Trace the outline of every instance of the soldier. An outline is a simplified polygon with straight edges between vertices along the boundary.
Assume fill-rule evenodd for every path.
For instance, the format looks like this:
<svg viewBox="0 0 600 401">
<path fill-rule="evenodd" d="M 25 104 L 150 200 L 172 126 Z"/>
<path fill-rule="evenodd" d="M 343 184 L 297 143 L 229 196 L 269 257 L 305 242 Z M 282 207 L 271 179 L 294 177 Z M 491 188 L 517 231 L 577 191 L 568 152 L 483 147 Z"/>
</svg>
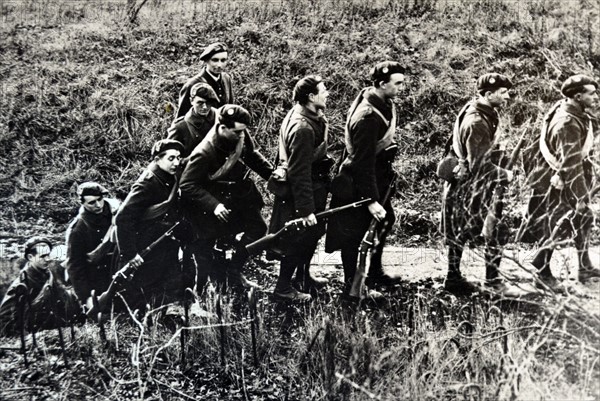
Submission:
<svg viewBox="0 0 600 401">
<path fill-rule="evenodd" d="M 190 91 L 190 97 L 191 107 L 185 115 L 176 119 L 168 130 L 168 139 L 177 140 L 183 144 L 185 150 L 181 153 L 182 158 L 187 158 L 193 150 L 202 140 L 215 123 L 216 111 L 213 107 L 217 107 L 219 100 L 215 92 L 210 85 L 204 82 L 200 82 L 193 85 Z"/>
<path fill-rule="evenodd" d="M 387 235 L 395 220 L 394 212 L 389 199 L 382 205 L 381 200 L 394 176 L 392 164 L 396 148 L 395 142 L 396 112 L 392 101 L 400 92 L 404 86 L 405 78 L 405 70 L 399 63 L 386 61 L 378 64 L 371 71 L 371 79 L 373 86 L 362 90 L 350 109 L 347 118 L 345 138 L 346 145 L 345 156 L 338 175 L 332 184 L 332 195 L 331 207 L 336 207 L 351 202 L 364 199 L 373 200 L 367 207 L 354 211 L 338 213 L 330 218 L 327 229 L 326 242 L 326 252 L 341 249 L 345 281 L 344 295 L 348 295 L 357 266 L 359 245 L 373 217 L 380 222 L 378 227 L 380 242 L 373 254 L 367 283 L 395 283 L 399 278 L 385 273 L 381 261 L 381 256 Z"/>
<path fill-rule="evenodd" d="M 260 211 L 265 204 L 253 181 L 248 178 L 250 168 L 266 180 L 272 172 L 272 166 L 256 148 L 254 142 L 246 128 L 250 123 L 250 115 L 244 108 L 234 105 L 225 105 L 218 109 L 217 123 L 192 153 L 182 175 L 181 184 L 182 198 L 198 239 L 191 245 L 199 268 L 197 286 L 199 291 L 208 272 L 218 280 L 223 272 L 218 272 L 213 259 L 213 250 L 217 240 L 245 232 L 237 244 L 226 274 L 230 285 L 237 286 L 255 285 L 247 280 L 241 272 L 248 255 L 243 246 L 265 235 L 267 227 Z"/>
<path fill-rule="evenodd" d="M 12 282 L 5 295 L 0 306 L 0 334 L 15 334 L 19 328 L 16 324 L 19 320 L 17 304 L 18 302 L 19 288 L 23 288 L 29 300 L 25 306 L 25 315 L 20 317 L 29 322 L 27 326 L 39 329 L 49 329 L 81 313 L 81 308 L 78 303 L 75 294 L 69 289 L 65 287 L 64 278 L 64 271 L 59 264 L 49 259 L 52 248 L 52 243 L 44 237 L 33 237 L 26 242 L 24 253 L 25 263 L 20 272 L 19 277 Z"/>
<path fill-rule="evenodd" d="M 224 70 L 227 65 L 228 57 L 228 50 L 225 44 L 217 42 L 208 45 L 200 56 L 200 60 L 205 63 L 199 74 L 187 81 L 180 91 L 179 98 L 179 104 L 176 118 L 183 117 L 192 106 L 190 100 L 190 92 L 192 87 L 199 82 L 204 82 L 209 84 L 213 89 L 219 99 L 217 107 L 229 104 L 234 103 L 232 87 L 232 81 L 230 75 Z"/>
<path fill-rule="evenodd" d="M 106 290 L 111 280 L 112 258 L 115 250 L 116 244 L 110 241 L 108 232 L 113 222 L 113 217 L 119 206 L 117 201 L 112 199 L 105 199 L 109 192 L 101 185 L 94 182 L 86 182 L 78 186 L 77 191 L 81 205 L 78 214 L 68 227 L 66 235 L 67 254 L 66 267 L 69 279 L 80 302 L 85 303 L 93 289 L 99 294 Z M 95 250 L 102 254 L 94 256 L 96 260 L 91 260 L 88 254 Z"/>
<path fill-rule="evenodd" d="M 283 250 L 278 281 L 275 286 L 274 295 L 283 298 L 295 300 L 304 300 L 312 298 L 309 294 L 300 292 L 292 286 L 292 276 L 296 270 L 296 285 L 306 291 L 322 289 L 327 283 L 326 279 L 313 277 L 309 271 L 310 261 L 315 250 L 319 239 L 325 231 L 325 225 L 316 221 L 315 212 L 325 210 L 328 192 L 330 160 L 327 155 L 327 136 L 328 124 L 323 113 L 329 93 L 320 77 L 310 75 L 298 81 L 294 88 L 293 99 L 296 103 L 285 118 L 281 126 L 279 142 L 279 166 L 277 170 L 289 185 L 290 194 L 276 194 L 269 230 L 276 233 L 290 220 L 301 218 L 307 229 L 302 234 L 289 239 Z"/>
<path fill-rule="evenodd" d="M 151 149 L 152 162 L 133 185 L 131 190 L 121 206 L 116 216 L 116 234 L 120 255 L 120 265 L 129 262 L 131 266 L 137 269 L 134 274 L 132 280 L 128 281 L 122 294 L 131 308 L 143 308 L 148 304 L 153 306 L 173 302 L 179 299 L 186 287 L 193 287 L 194 271 L 182 270 L 178 259 L 179 243 L 173 238 L 165 238 L 143 258 L 139 253 L 180 220 L 178 181 L 177 175 L 183 149 L 183 145 L 177 141 L 165 139 L 156 142 Z"/>
<path fill-rule="evenodd" d="M 492 149 L 499 120 L 497 110 L 506 104 L 512 84 L 506 76 L 494 72 L 481 76 L 477 81 L 478 97 L 464 106 L 457 118 L 459 127 L 453 135 L 451 152 L 458 158 L 459 164 L 455 170 L 455 180 L 445 183 L 442 206 L 442 226 L 448 248 L 448 273 L 444 284 L 447 291 L 459 294 L 467 294 L 476 290 L 476 286 L 465 279 L 460 272 L 460 263 L 465 243 L 475 239 L 482 233 L 483 225 L 488 212 L 492 207 L 494 189 L 496 185 L 504 185 L 512 180 L 513 173 L 492 162 Z M 496 290 L 504 290 L 504 285 L 499 278 L 498 270 L 501 259 L 501 250 L 497 243 L 498 237 L 498 227 L 493 227 L 494 231 L 486 243 L 485 261 L 486 265 L 486 283 Z"/>
<path fill-rule="evenodd" d="M 529 234 L 530 239 L 539 240 L 540 248 L 535 255 L 532 264 L 538 269 L 540 280 L 553 289 L 560 289 L 560 285 L 550 270 L 550 263 L 556 239 L 568 235 L 573 237 L 577 251 L 579 268 L 578 277 L 580 282 L 585 282 L 594 277 L 600 277 L 600 270 L 592 265 L 589 254 L 589 242 L 593 219 L 593 214 L 590 208 L 593 173 L 591 158 L 591 152 L 594 139 L 591 120 L 586 111 L 596 107 L 598 102 L 597 83 L 593 78 L 583 75 L 574 75 L 567 79 L 561 87 L 561 93 L 567 98 L 556 103 L 548 113 L 533 157 L 534 166 L 527 179 L 527 184 L 533 189 L 528 205 L 527 217 L 520 231 Z"/>
</svg>

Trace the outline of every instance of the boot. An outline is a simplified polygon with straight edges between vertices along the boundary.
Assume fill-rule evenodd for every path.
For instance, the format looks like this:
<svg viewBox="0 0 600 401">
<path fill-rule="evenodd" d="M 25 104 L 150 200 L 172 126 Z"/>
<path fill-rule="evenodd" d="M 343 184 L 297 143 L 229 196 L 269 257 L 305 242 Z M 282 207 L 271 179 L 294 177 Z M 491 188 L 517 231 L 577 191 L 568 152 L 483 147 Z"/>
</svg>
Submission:
<svg viewBox="0 0 600 401">
<path fill-rule="evenodd" d="M 478 291 L 477 286 L 465 279 L 460 272 L 460 263 L 462 256 L 463 248 L 456 246 L 450 246 L 448 253 L 449 267 L 447 276 L 444 282 L 444 287 L 447 291 L 456 295 L 469 295 Z"/>
<path fill-rule="evenodd" d="M 376 284 L 386 285 L 390 285 L 399 284 L 401 281 L 401 276 L 398 274 L 390 274 L 385 272 L 382 265 L 381 260 L 381 256 L 377 252 L 371 260 L 371 264 L 369 270 L 369 272 L 364 282 L 369 286 L 378 285 Z"/>
<path fill-rule="evenodd" d="M 594 267 L 590 259 L 589 255 L 589 251 L 586 249 L 578 252 L 579 256 L 579 267 L 578 278 L 580 282 L 585 283 L 591 279 L 600 277 L 600 269 Z"/>
<path fill-rule="evenodd" d="M 546 289 L 546 287 L 555 292 L 563 292 L 564 289 L 559 281 L 554 277 L 550 268 L 550 264 L 553 252 L 553 249 L 549 248 L 541 248 L 534 257 L 532 264 L 538 271 L 538 279 L 535 284 L 536 287 L 542 289 Z"/>
<path fill-rule="evenodd" d="M 499 275 L 499 267 L 501 260 L 501 250 L 491 244 L 486 247 L 485 260 L 486 272 L 486 276 L 485 285 L 489 288 L 495 290 L 502 291 L 505 287 L 502 280 Z"/>
<path fill-rule="evenodd" d="M 300 292 L 293 287 L 291 281 L 297 266 L 297 259 L 291 256 L 292 257 L 283 257 L 280 264 L 280 271 L 273 294 L 275 297 L 287 300 L 296 301 L 307 301 L 311 299 L 311 295 Z"/>
</svg>

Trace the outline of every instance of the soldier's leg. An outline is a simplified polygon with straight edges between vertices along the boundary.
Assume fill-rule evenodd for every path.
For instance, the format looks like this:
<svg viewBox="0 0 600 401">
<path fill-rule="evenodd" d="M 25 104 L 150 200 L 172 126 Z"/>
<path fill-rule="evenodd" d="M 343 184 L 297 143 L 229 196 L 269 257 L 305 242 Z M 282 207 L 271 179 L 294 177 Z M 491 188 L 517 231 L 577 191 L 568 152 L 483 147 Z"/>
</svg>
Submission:
<svg viewBox="0 0 600 401">
<path fill-rule="evenodd" d="M 302 249 L 298 249 L 299 261 L 296 271 L 296 275 L 294 279 L 294 286 L 302 292 L 310 293 L 312 291 L 318 291 L 326 286 L 329 282 L 327 279 L 313 276 L 310 271 L 311 268 L 310 263 L 318 244 L 318 242 L 322 232 L 324 231 L 322 227 L 320 228 L 314 227 L 311 231 L 307 232 L 305 237 L 298 245 L 302 247 Z"/>
<path fill-rule="evenodd" d="M 188 248 L 193 255 L 196 267 L 196 281 L 195 285 L 197 294 L 200 294 L 207 282 L 209 277 L 217 283 L 224 283 L 225 279 L 225 272 L 219 271 L 218 266 L 214 261 L 213 256 L 213 252 L 214 240 L 208 239 L 197 239 L 197 240 L 189 244 Z"/>
<path fill-rule="evenodd" d="M 489 284 L 494 284 L 500 281 L 499 274 L 499 267 L 501 262 L 502 254 L 502 249 L 499 245 L 498 241 L 494 238 L 492 238 L 486 241 L 485 254 L 486 278 L 486 282 Z"/>
<path fill-rule="evenodd" d="M 267 231 L 267 225 L 260 212 L 260 209 L 255 209 L 247 210 L 243 213 L 239 215 L 241 219 L 240 226 L 243 229 L 244 233 L 237 246 L 232 260 L 229 265 L 230 266 L 227 272 L 227 278 L 230 284 L 234 286 L 261 288 L 258 284 L 248 280 L 242 272 L 249 255 L 245 248 L 246 245 L 264 236 Z"/>
<path fill-rule="evenodd" d="M 585 282 L 592 278 L 600 277 L 600 269 L 594 266 L 589 255 L 589 244 L 590 234 L 593 223 L 593 215 L 591 210 L 588 207 L 584 212 L 576 214 L 573 227 L 575 231 L 575 236 L 574 240 L 577 251 L 579 268 L 578 277 L 579 281 Z"/>
<path fill-rule="evenodd" d="M 280 298 L 292 300 L 297 300 L 302 301 L 311 299 L 310 295 L 297 291 L 292 285 L 292 278 L 298 266 L 303 264 L 306 256 L 300 255 L 287 255 L 282 257 L 280 265 L 280 270 L 274 291 L 274 295 Z"/>
<path fill-rule="evenodd" d="M 353 246 L 348 246 L 341 249 L 341 257 L 343 266 L 344 274 L 344 294 L 348 295 L 356 272 L 358 259 L 358 245 Z"/>
<path fill-rule="evenodd" d="M 477 291 L 476 286 L 464 278 L 460 270 L 460 265 L 464 247 L 464 243 L 460 242 L 452 242 L 448 248 L 448 271 L 447 276 L 444 282 L 444 288 L 448 291 L 455 294 L 466 295 L 470 294 L 473 292 Z"/>
</svg>

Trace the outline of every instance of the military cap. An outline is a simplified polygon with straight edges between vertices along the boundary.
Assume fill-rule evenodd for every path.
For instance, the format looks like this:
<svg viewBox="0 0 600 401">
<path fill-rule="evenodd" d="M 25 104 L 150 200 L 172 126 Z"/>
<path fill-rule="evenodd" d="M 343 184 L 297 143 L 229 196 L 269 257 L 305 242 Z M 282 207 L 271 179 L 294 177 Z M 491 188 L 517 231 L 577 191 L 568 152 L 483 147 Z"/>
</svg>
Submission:
<svg viewBox="0 0 600 401">
<path fill-rule="evenodd" d="M 308 75 L 297 82 L 293 90 L 293 100 L 302 103 L 306 103 L 308 99 L 308 95 L 312 93 L 313 94 L 318 92 L 317 86 L 323 81 L 321 77 L 316 75 Z"/>
<path fill-rule="evenodd" d="M 212 102 L 218 104 L 219 99 L 216 93 L 212 87 L 207 83 L 203 82 L 199 82 L 192 86 L 190 93 L 190 97 L 193 98 L 197 96 L 203 98 L 208 102 Z"/>
<path fill-rule="evenodd" d="M 77 187 L 77 194 L 81 199 L 85 196 L 104 196 L 109 194 L 107 189 L 101 185 L 95 182 L 84 182 Z"/>
<path fill-rule="evenodd" d="M 577 74 L 579 75 L 574 75 L 565 80 L 561 87 L 561 93 L 566 97 L 571 98 L 576 94 L 582 92 L 585 85 L 592 85 L 596 88 L 598 88 L 598 83 L 592 78 L 588 76 L 581 74 Z"/>
<path fill-rule="evenodd" d="M 220 42 L 216 42 L 207 46 L 204 50 L 200 56 L 200 60 L 205 61 L 209 60 L 213 55 L 222 52 L 227 52 L 228 50 L 226 45 Z"/>
<path fill-rule="evenodd" d="M 36 245 L 41 244 L 47 244 L 50 249 L 52 249 L 52 244 L 50 240 L 48 238 L 40 236 L 35 236 L 31 238 L 25 243 L 24 255 L 26 256 L 31 254 L 31 255 L 35 254 L 35 249 Z"/>
<path fill-rule="evenodd" d="M 184 150 L 184 147 L 182 143 L 176 140 L 168 139 L 163 139 L 156 142 L 153 146 L 151 152 L 151 157 L 155 157 L 168 150 L 173 149 L 178 150 L 181 154 Z"/>
<path fill-rule="evenodd" d="M 218 120 L 220 124 L 223 124 L 229 128 L 233 128 L 236 122 L 242 124 L 249 125 L 251 121 L 251 117 L 248 111 L 242 107 L 237 105 L 229 104 L 221 106 L 218 110 Z"/>
<path fill-rule="evenodd" d="M 513 85 L 509 78 L 504 75 L 496 73 L 488 73 L 479 77 L 477 81 L 477 89 L 480 91 L 492 91 L 496 90 L 500 88 L 505 88 L 510 89 Z"/>
<path fill-rule="evenodd" d="M 388 81 L 391 75 L 397 73 L 403 74 L 407 71 L 400 63 L 391 61 L 385 61 L 375 65 L 370 72 L 371 81 L 375 84 L 382 81 Z"/>
</svg>

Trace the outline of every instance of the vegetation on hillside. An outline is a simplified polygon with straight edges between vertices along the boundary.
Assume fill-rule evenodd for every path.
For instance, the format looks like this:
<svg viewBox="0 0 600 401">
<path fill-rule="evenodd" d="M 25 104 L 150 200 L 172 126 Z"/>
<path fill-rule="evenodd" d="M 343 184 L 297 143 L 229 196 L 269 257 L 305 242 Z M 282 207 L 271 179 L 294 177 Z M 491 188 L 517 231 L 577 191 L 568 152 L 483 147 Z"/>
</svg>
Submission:
<svg viewBox="0 0 600 401">
<path fill-rule="evenodd" d="M 441 183 L 433 174 L 458 109 L 475 93 L 475 77 L 491 70 L 509 75 L 515 84 L 516 96 L 502 114 L 499 144 L 510 149 L 522 128 L 534 134 L 548 105 L 560 98 L 559 84 L 572 73 L 597 74 L 600 67 L 599 4 L 593 1 L 513 0 L 373 0 L 191 1 L 132 0 L 98 1 L 39 0 L 1 3 L 0 50 L 0 237 L 20 237 L 35 233 L 61 237 L 78 207 L 73 188 L 87 179 L 100 181 L 121 198 L 148 162 L 151 143 L 164 136 L 173 119 L 179 87 L 200 69 L 198 57 L 207 43 L 223 40 L 229 47 L 237 101 L 252 113 L 255 136 L 268 156 L 274 155 L 278 127 L 290 105 L 291 90 L 298 78 L 314 72 L 323 76 L 331 93 L 327 112 L 331 125 L 331 152 L 337 157 L 342 149 L 345 112 L 359 89 L 368 84 L 368 69 L 381 60 L 397 60 L 409 68 L 410 85 L 398 101 L 400 153 L 395 164 L 400 174 L 396 240 L 436 242 Z M 457 299 L 439 291 L 439 283 L 428 281 L 398 286 L 382 305 L 350 309 L 332 293 L 306 307 L 276 306 L 266 297 L 258 299 L 256 314 L 246 300 L 207 291 L 200 304 L 210 313 L 194 316 L 186 345 L 186 363 L 181 363 L 179 336 L 156 322 L 159 311 L 130 320 L 113 318 L 105 325 L 108 343 L 101 338 L 99 328 L 88 323 L 73 330 L 77 341 L 67 341 L 67 367 L 62 358 L 55 330 L 38 334 L 39 350 L 30 355 L 31 365 L 24 369 L 17 338 L 3 341 L 8 348 L 0 350 L 1 398 L 127 399 L 362 400 L 600 399 L 599 318 L 595 310 L 576 296 L 552 297 L 525 304 L 494 302 L 484 297 Z M 525 189 L 519 179 L 510 189 L 509 218 L 517 221 Z M 272 284 L 273 274 L 257 268 L 262 284 Z M 252 343 L 250 318 L 256 322 L 256 348 Z M 145 2 L 135 17 L 128 10 Z"/>
</svg>

